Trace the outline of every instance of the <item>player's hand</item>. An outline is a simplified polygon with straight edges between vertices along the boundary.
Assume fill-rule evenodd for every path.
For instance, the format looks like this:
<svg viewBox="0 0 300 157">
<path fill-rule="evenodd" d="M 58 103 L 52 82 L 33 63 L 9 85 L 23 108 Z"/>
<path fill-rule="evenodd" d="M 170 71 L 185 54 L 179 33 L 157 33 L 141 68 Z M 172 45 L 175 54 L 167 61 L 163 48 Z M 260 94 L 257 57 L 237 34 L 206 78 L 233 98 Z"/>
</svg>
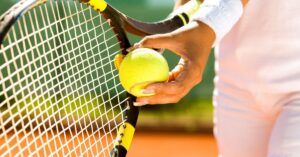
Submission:
<svg viewBox="0 0 300 157">
<path fill-rule="evenodd" d="M 202 23 L 198 22 L 192 22 L 187 25 L 173 32 L 165 34 L 154 35 L 146 37 L 138 43 L 133 46 L 133 48 L 138 48 L 143 47 L 160 49 L 161 48 L 168 49 L 181 57 L 179 64 L 171 71 L 169 77 L 169 81 L 165 83 L 156 83 L 148 85 L 145 89 L 142 90 L 143 93 L 155 93 L 155 95 L 146 97 L 141 97 L 137 98 L 135 105 L 140 106 L 147 104 L 159 104 L 176 103 L 183 97 L 197 84 L 202 80 L 202 76 L 208 59 L 215 36 L 213 30 L 206 25 Z"/>
</svg>

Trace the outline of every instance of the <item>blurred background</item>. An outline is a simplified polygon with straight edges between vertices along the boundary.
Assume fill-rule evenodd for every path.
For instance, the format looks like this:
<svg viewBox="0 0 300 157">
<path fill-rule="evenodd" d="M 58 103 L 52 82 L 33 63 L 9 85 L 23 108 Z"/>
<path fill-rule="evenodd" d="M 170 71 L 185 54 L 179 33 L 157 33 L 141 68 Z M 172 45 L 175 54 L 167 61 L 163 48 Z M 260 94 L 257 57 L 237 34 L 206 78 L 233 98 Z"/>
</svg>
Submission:
<svg viewBox="0 0 300 157">
<path fill-rule="evenodd" d="M 212 135 L 212 128 L 213 124 L 212 119 L 213 110 L 212 103 L 213 79 L 214 75 L 213 52 L 211 54 L 202 82 L 191 90 L 189 94 L 176 104 L 170 105 L 148 106 L 142 107 L 140 116 L 138 121 L 137 134 L 134 139 L 130 154 L 129 156 L 163 156 L 204 156 L 208 157 L 217 155 L 216 145 Z M 171 12 L 174 4 L 174 0 L 107 0 L 110 4 L 127 15 L 143 21 L 148 21 L 148 22 L 161 20 L 168 16 Z M 172 68 L 177 64 L 179 57 L 166 50 L 164 55 L 168 61 L 170 68 Z M 15 3 L 19 0 L 0 0 L 0 14 L 2 14 Z M 139 41 L 140 38 L 130 35 L 130 41 L 133 43 Z M 159 148 L 154 149 L 150 148 L 159 143 Z M 181 151 L 175 151 L 175 155 L 171 153 L 169 149 Z M 180 152 L 185 154 L 180 155 Z"/>
</svg>

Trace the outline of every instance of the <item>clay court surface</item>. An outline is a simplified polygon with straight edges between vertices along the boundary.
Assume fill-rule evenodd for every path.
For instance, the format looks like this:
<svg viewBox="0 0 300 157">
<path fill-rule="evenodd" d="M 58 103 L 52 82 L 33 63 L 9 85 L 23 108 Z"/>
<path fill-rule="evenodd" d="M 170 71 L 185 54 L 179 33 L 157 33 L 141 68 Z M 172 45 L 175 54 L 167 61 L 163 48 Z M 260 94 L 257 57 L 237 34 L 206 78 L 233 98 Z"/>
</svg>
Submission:
<svg viewBox="0 0 300 157">
<path fill-rule="evenodd" d="M 217 148 L 216 143 L 212 135 L 208 134 L 201 134 L 171 133 L 136 133 L 131 147 L 129 152 L 128 157 L 217 157 Z"/>
<path fill-rule="evenodd" d="M 131 147 L 129 151 L 128 157 L 217 157 L 217 149 L 215 140 L 211 134 L 200 134 L 195 133 L 191 134 L 187 133 L 164 133 L 154 132 L 156 133 L 148 132 L 137 132 L 134 137 Z M 79 156 L 82 152 L 89 156 L 94 156 L 90 154 L 98 154 L 101 150 L 101 146 L 99 143 L 105 144 L 105 140 L 99 141 L 93 137 L 89 136 L 79 136 L 71 141 L 71 136 L 56 138 L 50 142 L 46 140 L 52 138 L 49 134 L 42 137 L 41 140 L 35 141 L 39 144 L 35 145 L 32 145 L 28 151 L 24 151 L 22 154 L 26 156 L 31 152 L 39 152 L 37 153 L 43 156 L 46 156 L 56 151 L 58 156 Z M 25 143 L 32 141 L 33 136 L 29 136 L 27 140 L 20 143 L 16 142 L 16 139 L 20 139 L 23 137 L 21 134 L 9 142 L 3 139 L 0 140 L 0 144 L 13 145 L 17 143 L 21 147 L 16 147 L 12 150 L 10 155 L 15 156 L 21 149 L 25 147 Z M 37 147 L 49 142 L 51 146 L 43 149 L 37 150 Z M 85 146 L 92 147 L 92 151 L 84 152 L 86 151 Z M 77 151 L 71 152 L 68 148 L 72 149 L 77 147 Z M 5 153 L 5 148 L 0 151 Z M 104 156 L 109 156 L 106 152 Z M 12 137 L 13 133 L 8 135 Z M 58 148 L 64 145 L 64 147 L 57 149 Z M 3 156 L 9 156 L 7 154 Z"/>
</svg>

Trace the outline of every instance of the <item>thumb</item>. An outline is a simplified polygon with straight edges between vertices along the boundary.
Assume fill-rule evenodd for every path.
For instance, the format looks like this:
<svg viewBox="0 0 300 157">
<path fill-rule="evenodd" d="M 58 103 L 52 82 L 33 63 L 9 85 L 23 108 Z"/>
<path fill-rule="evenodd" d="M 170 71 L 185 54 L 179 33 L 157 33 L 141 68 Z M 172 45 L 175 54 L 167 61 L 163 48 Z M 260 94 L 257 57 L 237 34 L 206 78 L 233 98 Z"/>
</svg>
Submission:
<svg viewBox="0 0 300 157">
<path fill-rule="evenodd" d="M 184 51 L 183 47 L 180 43 L 177 38 L 177 35 L 172 33 L 168 33 L 164 34 L 159 34 L 148 36 L 147 36 L 144 38 L 139 42 L 135 44 L 129 49 L 128 49 L 129 51 L 134 49 L 141 48 L 145 48 L 162 49 L 167 49 L 176 54 L 180 56 L 185 59 L 186 59 L 185 51 Z"/>
<path fill-rule="evenodd" d="M 138 47 L 142 47 L 153 48 L 157 49 L 164 48 L 168 49 L 172 47 L 173 44 L 172 37 L 170 34 L 156 34 L 158 35 L 154 35 L 148 36 L 144 38 L 139 42 L 137 44 Z"/>
<path fill-rule="evenodd" d="M 141 48 L 145 48 L 162 49 L 167 49 L 180 56 L 182 56 L 180 49 L 178 48 L 181 48 L 177 45 L 180 43 L 176 41 L 176 37 L 170 33 L 165 33 L 167 34 L 159 34 L 148 36 L 144 38 L 139 42 L 135 44 L 134 45 L 131 49 L 130 47 L 131 51 L 132 49 Z"/>
</svg>

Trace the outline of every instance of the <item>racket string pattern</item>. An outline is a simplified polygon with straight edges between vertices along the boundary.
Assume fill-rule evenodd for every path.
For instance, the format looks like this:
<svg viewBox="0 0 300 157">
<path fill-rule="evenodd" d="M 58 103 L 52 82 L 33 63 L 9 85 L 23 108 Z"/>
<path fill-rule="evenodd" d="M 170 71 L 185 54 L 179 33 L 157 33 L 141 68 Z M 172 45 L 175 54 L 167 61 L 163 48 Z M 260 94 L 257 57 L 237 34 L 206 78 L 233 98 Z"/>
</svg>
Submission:
<svg viewBox="0 0 300 157">
<path fill-rule="evenodd" d="M 84 4 L 73 1 L 56 1 L 52 0 L 45 5 L 37 6 L 30 11 L 25 13 L 9 31 L 2 43 L 0 52 L 0 151 L 2 156 L 26 156 L 30 155 L 43 156 L 109 156 L 110 151 L 114 146 L 118 128 L 123 125 L 125 120 L 123 116 L 127 110 L 128 97 L 118 81 L 118 73 L 115 69 L 113 62 L 114 56 L 122 51 L 119 41 L 109 24 L 101 15 Z"/>
</svg>

